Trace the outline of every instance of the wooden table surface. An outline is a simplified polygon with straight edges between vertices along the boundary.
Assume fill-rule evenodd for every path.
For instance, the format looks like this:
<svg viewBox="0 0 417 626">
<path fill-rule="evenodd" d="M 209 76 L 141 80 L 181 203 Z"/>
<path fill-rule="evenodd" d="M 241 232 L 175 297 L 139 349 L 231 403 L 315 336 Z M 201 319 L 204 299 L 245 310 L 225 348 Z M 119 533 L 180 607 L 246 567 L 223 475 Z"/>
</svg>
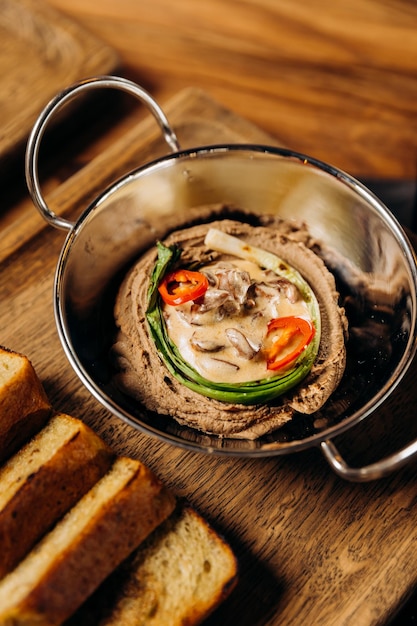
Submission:
<svg viewBox="0 0 417 626">
<path fill-rule="evenodd" d="M 108 43 L 119 53 L 123 73 L 146 87 L 159 99 L 163 100 L 188 86 L 200 87 L 233 111 L 250 120 L 294 149 L 311 154 L 355 175 L 395 177 L 415 177 L 417 165 L 417 4 L 411 0 L 296 0 L 151 0 L 48 0 L 51 4 L 66 12 Z"/>
<path fill-rule="evenodd" d="M 391 622 L 417 585 L 417 488 L 414 463 L 385 479 L 362 485 L 348 483 L 335 476 L 316 449 L 290 456 L 259 460 L 204 457 L 162 444 L 119 423 L 92 399 L 73 373 L 60 346 L 53 319 L 52 300 L 53 273 L 65 235 L 47 226 L 32 206 L 23 182 L 21 153 L 8 158 L 1 174 L 3 197 L 0 213 L 0 343 L 29 354 L 55 407 L 85 420 L 119 451 L 145 460 L 178 495 L 185 496 L 226 536 L 238 555 L 242 576 L 235 592 L 209 624 L 363 626 L 392 623 L 407 624 L 405 615 Z M 417 6 L 411 2 L 344 0 L 336 3 L 281 0 L 230 1 L 212 0 L 118 0 L 49 0 L 49 4 L 68 14 L 118 53 L 119 62 L 113 71 L 141 83 L 160 101 L 177 131 L 182 146 L 221 141 L 265 141 L 283 144 L 327 161 L 360 177 L 415 179 L 417 163 Z M 102 100 L 91 115 L 86 108 L 55 131 L 44 153 L 43 187 L 53 209 L 73 219 L 114 178 L 165 150 L 144 110 L 129 104 Z M 417 435 L 415 420 L 417 362 L 389 401 L 369 420 L 365 434 L 357 427 L 340 444 L 353 461 L 366 462 Z"/>
</svg>

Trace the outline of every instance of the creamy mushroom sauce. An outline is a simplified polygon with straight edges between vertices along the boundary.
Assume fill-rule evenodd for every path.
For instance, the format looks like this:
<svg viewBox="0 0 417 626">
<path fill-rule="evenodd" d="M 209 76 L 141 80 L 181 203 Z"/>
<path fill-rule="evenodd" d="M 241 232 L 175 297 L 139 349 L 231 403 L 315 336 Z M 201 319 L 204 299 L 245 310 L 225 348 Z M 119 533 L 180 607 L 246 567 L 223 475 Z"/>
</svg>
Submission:
<svg viewBox="0 0 417 626">
<path fill-rule="evenodd" d="M 263 270 L 255 263 L 235 258 L 232 262 L 219 262 L 199 268 L 209 279 L 209 288 L 204 296 L 196 302 L 190 302 L 176 306 L 164 304 L 163 311 L 169 337 L 174 342 L 182 356 L 199 374 L 211 381 L 232 384 L 259 380 L 274 376 L 277 372 L 267 369 L 266 352 L 273 339 L 273 334 L 266 339 L 268 322 L 272 319 L 284 316 L 299 316 L 311 321 L 311 316 L 299 290 L 290 282 L 269 270 Z"/>
</svg>

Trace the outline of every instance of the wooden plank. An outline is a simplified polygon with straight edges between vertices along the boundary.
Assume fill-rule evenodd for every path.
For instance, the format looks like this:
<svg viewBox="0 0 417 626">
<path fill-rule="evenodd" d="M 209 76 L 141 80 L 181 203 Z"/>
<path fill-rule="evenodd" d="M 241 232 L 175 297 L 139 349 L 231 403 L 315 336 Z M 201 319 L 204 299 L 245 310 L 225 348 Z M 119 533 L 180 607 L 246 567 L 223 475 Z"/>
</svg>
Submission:
<svg viewBox="0 0 417 626">
<path fill-rule="evenodd" d="M 149 116 L 140 123 L 134 126 L 90 162 L 85 158 L 85 165 L 78 174 L 48 193 L 50 182 L 46 181 L 45 195 L 50 208 L 59 215 L 67 216 L 72 210 L 72 217 L 77 218 L 72 208 L 77 207 L 78 214 L 110 184 L 130 171 L 156 157 L 166 154 L 168 149 L 158 130 L 155 121 Z M 182 147 L 187 148 L 208 143 L 222 143 L 255 142 L 279 145 L 278 141 L 263 132 L 251 123 L 233 114 L 199 89 L 189 88 L 180 92 L 163 106 L 165 112 L 178 137 Z M 26 194 L 20 201 L 11 205 L 8 211 L 0 215 L 0 261 L 14 252 L 43 228 L 45 224 Z M 54 160 L 54 155 L 48 154 L 49 160 Z"/>
<path fill-rule="evenodd" d="M 123 66 L 131 77 L 147 86 L 160 101 L 189 85 L 200 86 L 235 112 L 249 119 L 270 133 L 281 138 L 290 148 L 319 158 L 359 177 L 414 178 L 416 174 L 417 130 L 417 38 L 415 34 L 417 3 L 412 0 L 322 0 L 313 3 L 309 0 L 251 0 L 228 2 L 221 0 L 156 0 L 140 3 L 136 0 L 120 0 L 116 3 L 93 0 L 48 0 L 52 4 L 76 18 L 120 52 Z"/>
<path fill-rule="evenodd" d="M 316 448 L 290 456 L 261 459 L 244 459 L 202 455 L 170 446 L 138 432 L 116 419 L 100 406 L 79 381 L 66 360 L 54 325 L 52 295 L 54 269 L 66 234 L 49 227 L 39 227 L 34 235 L 25 238 L 25 226 L 19 223 L 15 226 L 24 242 L 11 248 L 0 264 L 0 343 L 25 353 L 32 359 L 55 408 L 81 418 L 98 432 L 119 453 L 125 453 L 145 461 L 178 495 L 186 497 L 229 539 L 240 561 L 240 583 L 230 598 L 207 624 L 280 625 L 319 624 L 325 626 L 372 626 L 387 622 L 417 582 L 417 527 L 415 465 L 411 465 L 383 480 L 363 485 L 349 484 L 334 475 Z M 73 219 L 97 191 L 123 173 L 167 150 L 154 128 L 154 120 L 146 120 L 53 192 L 50 198 L 53 208 Z M 409 374 L 391 398 L 367 423 L 365 435 L 361 424 L 342 438 L 343 449 L 352 460 L 369 461 L 409 437 L 417 436 L 414 415 L 417 398 L 415 362 Z M 199 91 L 192 90 L 181 93 L 165 107 L 184 147 L 227 140 L 265 141 L 267 137 L 252 126 L 218 105 Z"/>
<path fill-rule="evenodd" d="M 26 138 L 37 116 L 48 101 L 59 91 L 71 83 L 94 74 L 112 72 L 118 64 L 118 57 L 113 49 L 73 20 L 39 0 L 0 0 L 0 70 L 1 74 L 0 95 L 0 109 L 2 128 L 0 136 L 0 160 L 17 150 Z"/>
</svg>

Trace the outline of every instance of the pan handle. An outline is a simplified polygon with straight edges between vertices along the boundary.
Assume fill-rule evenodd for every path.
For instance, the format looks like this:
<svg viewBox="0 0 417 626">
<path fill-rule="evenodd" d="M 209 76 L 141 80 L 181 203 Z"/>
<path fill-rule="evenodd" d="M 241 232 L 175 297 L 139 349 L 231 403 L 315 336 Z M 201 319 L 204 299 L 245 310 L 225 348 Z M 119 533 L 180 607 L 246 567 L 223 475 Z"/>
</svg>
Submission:
<svg viewBox="0 0 417 626">
<path fill-rule="evenodd" d="M 386 476 L 393 471 L 399 469 L 407 464 L 412 458 L 417 457 L 417 439 L 412 442 L 398 451 L 378 461 L 363 467 L 354 468 L 349 466 L 342 457 L 334 443 L 331 440 L 321 441 L 320 445 L 322 452 L 327 461 L 335 472 L 343 478 L 355 482 L 365 482 L 381 478 Z"/>
<path fill-rule="evenodd" d="M 180 148 L 177 138 L 164 113 L 154 99 L 145 90 L 135 83 L 121 77 L 101 76 L 80 81 L 70 86 L 61 92 L 47 104 L 35 123 L 28 140 L 25 158 L 25 169 L 26 183 L 33 202 L 47 222 L 60 229 L 71 230 L 74 224 L 70 221 L 55 214 L 48 206 L 41 191 L 37 166 L 41 139 L 51 119 L 63 106 L 76 98 L 80 94 L 99 88 L 112 88 L 124 91 L 136 97 L 147 106 L 156 119 L 166 141 L 172 152 L 177 152 Z"/>
</svg>

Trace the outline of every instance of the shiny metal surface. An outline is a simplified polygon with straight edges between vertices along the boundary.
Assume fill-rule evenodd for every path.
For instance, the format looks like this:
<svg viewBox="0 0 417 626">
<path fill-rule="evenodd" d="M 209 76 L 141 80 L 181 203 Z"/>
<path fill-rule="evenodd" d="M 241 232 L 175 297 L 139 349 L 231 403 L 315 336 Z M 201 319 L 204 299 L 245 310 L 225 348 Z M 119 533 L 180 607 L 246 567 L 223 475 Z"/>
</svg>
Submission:
<svg viewBox="0 0 417 626">
<path fill-rule="evenodd" d="M 363 179 L 361 182 L 377 196 L 389 209 L 397 218 L 403 226 L 415 231 L 417 224 L 417 180 L 383 179 Z"/>
<path fill-rule="evenodd" d="M 320 447 L 326 459 L 337 474 L 344 478 L 354 482 L 364 482 L 381 478 L 391 473 L 394 468 L 399 469 L 407 464 L 413 458 L 417 457 L 417 441 L 413 441 L 408 445 L 396 452 L 374 463 L 361 467 L 350 467 L 345 461 L 332 441 L 329 440 L 321 442 Z"/>
<path fill-rule="evenodd" d="M 395 218 L 377 198 L 360 183 L 341 171 L 307 156 L 266 146 L 223 145 L 176 152 L 136 170 L 104 192 L 71 226 L 57 265 L 54 304 L 58 332 L 68 359 L 85 386 L 111 412 L 136 428 L 179 446 L 209 453 L 245 456 L 261 456 L 285 454 L 318 445 L 335 471 L 349 480 L 370 480 L 379 476 L 372 470 L 354 471 L 345 464 L 329 440 L 373 413 L 394 390 L 410 365 L 416 349 L 416 290 L 417 278 L 415 258 L 406 236 Z M 112 310 L 117 287 L 125 271 L 134 260 L 180 221 L 198 220 L 198 206 L 226 202 L 255 213 L 273 214 L 306 222 L 312 234 L 342 261 L 340 273 L 366 276 L 370 293 L 375 293 L 376 301 L 368 303 L 364 324 L 371 323 L 379 302 L 381 286 L 384 292 L 384 307 L 392 313 L 387 331 L 392 350 L 381 359 L 375 356 L 383 352 L 385 346 L 367 346 L 365 337 L 361 358 L 348 346 L 348 368 L 340 387 L 319 414 L 298 417 L 287 427 L 255 441 L 220 439 L 179 425 L 169 417 L 151 414 L 120 393 L 112 384 L 112 367 L 109 357 L 114 331 Z M 383 474 L 417 454 L 414 441 L 401 455 L 385 461 Z M 51 224 L 61 227 L 42 205 L 40 193 L 31 185 L 30 190 L 35 203 Z M 36 180 L 37 150 L 29 152 L 29 180 Z M 354 304 L 360 306 L 362 295 L 357 284 L 349 295 Z"/>
<path fill-rule="evenodd" d="M 84 94 L 97 89 L 118 89 L 130 94 L 147 106 L 154 116 L 168 145 L 173 152 L 179 150 L 179 144 L 175 134 L 168 122 L 163 111 L 150 95 L 142 87 L 124 78 L 109 76 L 85 79 L 67 88 L 50 101 L 39 116 L 30 134 L 27 145 L 25 165 L 26 181 L 32 200 L 46 221 L 58 228 L 69 230 L 73 227 L 73 223 L 55 214 L 48 206 L 43 196 L 40 185 L 37 166 L 40 145 L 45 132 L 52 119 L 65 105 Z"/>
</svg>

